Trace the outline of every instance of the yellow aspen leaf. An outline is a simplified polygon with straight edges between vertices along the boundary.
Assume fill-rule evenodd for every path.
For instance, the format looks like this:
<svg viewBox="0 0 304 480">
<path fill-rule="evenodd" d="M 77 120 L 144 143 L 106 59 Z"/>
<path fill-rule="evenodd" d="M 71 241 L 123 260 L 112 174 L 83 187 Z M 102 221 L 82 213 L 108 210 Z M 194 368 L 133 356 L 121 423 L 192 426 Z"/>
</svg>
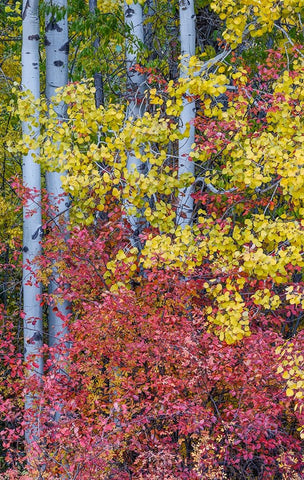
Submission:
<svg viewBox="0 0 304 480">
<path fill-rule="evenodd" d="M 123 260 L 127 257 L 126 256 L 123 250 L 119 250 L 116 256 L 117 259 L 119 260 Z"/>
<path fill-rule="evenodd" d="M 121 197 L 120 196 L 120 192 L 115 186 L 112 191 L 113 196 L 117 198 Z"/>
<path fill-rule="evenodd" d="M 287 388 L 286 392 L 286 396 L 288 397 L 292 397 L 294 395 L 294 391 L 290 388 Z"/>
</svg>

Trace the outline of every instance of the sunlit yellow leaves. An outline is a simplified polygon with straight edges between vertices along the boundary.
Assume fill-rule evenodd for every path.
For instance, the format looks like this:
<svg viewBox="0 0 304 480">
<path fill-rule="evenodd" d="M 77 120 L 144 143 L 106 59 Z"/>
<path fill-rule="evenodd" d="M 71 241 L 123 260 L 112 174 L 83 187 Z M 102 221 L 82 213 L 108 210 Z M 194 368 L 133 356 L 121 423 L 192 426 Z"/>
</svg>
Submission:
<svg viewBox="0 0 304 480">
<path fill-rule="evenodd" d="M 300 27 L 300 22 L 298 14 L 301 8 L 300 3 L 296 0 L 285 0 L 281 2 L 277 2 L 274 0 L 264 0 L 261 2 L 257 0 L 221 0 L 216 2 L 211 2 L 211 7 L 226 24 L 226 29 L 223 34 L 226 41 L 234 48 L 243 41 L 243 36 L 249 33 L 251 37 L 259 37 L 267 32 L 271 32 L 275 28 L 275 22 L 279 20 L 288 19 L 289 25 Z"/>
<path fill-rule="evenodd" d="M 151 105 L 161 105 L 165 102 L 164 101 L 161 97 L 157 95 L 157 91 L 156 88 L 151 88 L 149 92 L 149 100 Z"/>
<path fill-rule="evenodd" d="M 302 352 L 298 350 L 294 343 L 290 342 L 277 348 L 276 353 L 280 356 L 279 362 L 280 364 L 277 369 L 277 374 L 281 375 L 284 380 L 286 380 L 286 396 L 293 400 L 295 403 L 295 410 L 299 410 L 301 414 L 303 408 L 304 392 L 304 357 Z M 303 438 L 303 424 L 299 429 L 301 432 L 301 438 Z"/>
<path fill-rule="evenodd" d="M 0 251 L 2 254 L 2 249 L 8 247 L 14 248 L 21 241 L 22 235 L 22 231 L 21 227 L 18 223 L 16 215 L 16 207 L 12 201 L 1 196 L 0 197 Z"/>
<path fill-rule="evenodd" d="M 97 0 L 97 8 L 98 8 L 100 12 L 105 14 L 108 13 L 112 13 L 116 11 L 121 8 L 122 8 L 122 1 L 120 0 Z"/>
<path fill-rule="evenodd" d="M 63 188 L 73 196 L 75 209 L 71 209 L 71 221 L 88 223 L 92 216 L 92 210 L 97 206 L 101 212 L 109 194 L 116 200 L 122 199 L 132 203 L 132 208 L 141 209 L 145 206 L 146 199 L 156 195 L 163 195 L 169 197 L 176 197 L 178 190 L 194 183 L 194 177 L 185 174 L 177 178 L 177 172 L 165 165 L 167 157 L 167 144 L 188 135 L 188 129 L 182 136 L 177 123 L 168 118 L 163 118 L 159 111 L 153 114 L 146 112 L 141 119 L 126 119 L 124 107 L 117 105 L 109 105 L 106 109 L 102 107 L 96 110 L 94 102 L 94 90 L 89 82 L 81 82 L 76 84 L 67 86 L 65 90 L 61 91 L 54 100 L 54 105 L 63 101 L 67 104 L 68 121 L 59 122 L 54 108 L 48 111 L 45 101 L 38 103 L 29 96 L 20 98 L 19 103 L 20 115 L 28 118 L 29 114 L 35 114 L 36 108 L 40 110 L 40 122 L 43 128 L 42 136 L 34 141 L 30 138 L 18 146 L 18 151 L 41 146 L 39 161 L 44 168 L 65 173 L 62 177 Z M 149 223 L 163 231 L 170 231 L 174 228 L 175 210 L 162 199 L 156 202 L 153 198 L 154 207 L 152 211 L 144 207 Z M 151 166 L 147 175 L 141 174 L 136 170 L 126 169 L 127 159 L 130 152 L 144 163 Z M 151 148 L 154 143 L 158 145 L 157 149 Z M 88 202 L 84 201 L 88 196 L 92 199 Z"/>
<path fill-rule="evenodd" d="M 251 128 L 247 113 L 252 107 L 253 98 L 249 95 L 245 96 L 241 92 L 222 114 L 225 121 L 233 121 L 238 130 L 234 137 L 224 150 L 224 154 L 227 159 L 222 173 L 229 178 L 229 182 L 241 189 L 259 193 L 265 188 L 274 195 L 280 189 L 287 200 L 291 196 L 299 213 L 303 215 L 304 189 L 304 156 L 303 151 L 304 129 L 303 116 L 294 113 L 302 111 L 303 105 L 304 66 L 302 59 L 294 59 L 290 66 L 290 71 L 285 70 L 273 84 L 273 96 L 275 108 L 269 109 L 265 118 L 265 128 L 259 130 L 258 134 L 252 135 Z M 239 70 L 232 75 L 235 81 L 246 80 L 246 72 Z M 210 107 L 206 113 L 212 115 Z"/>
<path fill-rule="evenodd" d="M 119 251 L 116 256 L 116 259 L 119 260 L 124 260 L 126 257 L 125 252 L 124 254 L 123 250 L 119 250 Z"/>
<path fill-rule="evenodd" d="M 277 295 L 272 295 L 269 289 L 264 289 L 262 290 L 258 290 L 252 297 L 255 304 L 261 306 L 266 309 L 270 309 L 273 311 L 277 309 L 280 306 L 281 302 L 280 297 Z"/>
<path fill-rule="evenodd" d="M 240 296 L 237 292 L 227 291 L 224 294 L 214 297 L 215 304 L 218 308 L 216 313 L 206 316 L 210 324 L 210 328 L 215 334 L 219 336 L 220 340 L 224 341 L 229 344 L 231 344 L 241 339 L 245 336 L 251 335 L 250 334 L 248 313 L 245 308 L 245 304 Z"/>
<path fill-rule="evenodd" d="M 202 183 L 204 192 L 232 190 L 244 197 L 258 199 L 267 191 L 270 199 L 279 190 L 283 200 L 291 198 L 299 215 L 304 212 L 304 156 L 303 152 L 304 124 L 301 115 L 294 115 L 293 106 L 300 106 L 304 100 L 303 87 L 304 79 L 299 60 L 297 73 L 285 72 L 273 83 L 273 95 L 277 102 L 266 115 L 263 127 L 254 132 L 248 117 L 254 102 L 246 90 L 249 75 L 243 67 L 233 71 L 232 78 L 226 77 L 221 70 L 211 72 L 200 58 L 194 57 L 189 60 L 188 74 L 174 83 L 170 81 L 164 93 L 153 88 L 146 92 L 147 111 L 140 119 L 126 118 L 126 109 L 119 105 L 95 108 L 93 84 L 86 82 L 70 85 L 58 95 L 57 102 L 64 101 L 67 107 L 67 120 L 59 122 L 54 110 L 46 117 L 46 102 L 39 104 L 43 135 L 37 140 L 41 147 L 40 162 L 44 169 L 61 171 L 63 187 L 72 197 L 71 224 L 90 225 L 97 218 L 96 211 L 109 211 L 112 207 L 122 205 L 125 217 L 132 216 L 153 228 L 146 235 L 141 252 L 132 254 L 128 248 L 121 249 L 107 262 L 104 280 L 114 293 L 121 287 L 114 277 L 118 268 L 125 269 L 128 280 L 137 269 L 178 269 L 185 277 L 196 269 L 208 265 L 209 272 L 205 287 L 206 303 L 201 307 L 210 332 L 229 344 L 241 340 L 250 334 L 250 323 L 252 316 L 271 311 L 273 315 L 284 305 L 304 306 L 302 291 L 284 289 L 281 285 L 288 281 L 293 268 L 303 268 L 304 231 L 301 219 L 272 213 L 267 204 L 259 210 L 251 209 L 248 215 L 242 216 L 242 207 L 235 200 L 220 219 L 215 211 L 207 215 L 206 204 L 198 205 L 193 225 L 182 229 L 176 226 L 178 192 L 196 183 L 192 175 L 178 175 L 176 143 L 189 135 L 189 128 L 180 134 L 178 117 L 185 101 L 194 100 L 201 105 L 202 115 L 228 123 L 229 142 L 220 148 L 220 164 L 214 169 L 208 153 L 199 143 L 192 146 L 191 156 L 204 176 Z M 297 386 L 300 379 L 294 380 L 296 373 L 284 364 L 282 372 L 283 381 L 294 382 L 287 386 L 299 397 Z M 224 110 L 214 99 L 231 85 L 231 80 L 237 87 Z M 35 111 L 31 99 L 20 99 L 21 116 Z M 244 296 L 242 290 L 251 279 L 261 282 L 259 287 Z M 242 29 L 242 22 L 236 22 L 237 27 Z M 138 163 L 143 165 L 142 170 L 135 167 Z M 233 281 L 228 280 L 232 271 Z"/>
<path fill-rule="evenodd" d="M 202 258 L 202 250 L 200 251 L 190 227 L 183 228 L 177 227 L 175 233 L 175 238 L 168 234 L 154 236 L 150 236 L 147 240 L 143 249 L 141 259 L 144 268 L 150 268 L 154 265 L 167 265 L 173 268 L 179 268 L 185 273 L 195 267 L 197 257 Z"/>
<path fill-rule="evenodd" d="M 177 85 L 175 85 L 170 81 L 166 90 L 170 97 L 166 102 L 166 111 L 167 115 L 177 116 L 181 113 L 183 106 L 183 100 L 185 96 L 194 96 L 199 97 L 203 100 L 208 102 L 210 97 L 215 97 L 225 92 L 226 90 L 226 85 L 230 82 L 224 74 L 216 74 L 208 72 L 208 68 L 205 67 L 205 63 L 196 57 L 192 57 L 189 61 L 190 66 L 186 75 L 178 81 Z M 213 113 L 221 116 L 221 109 L 217 110 L 213 109 Z M 199 71 L 203 68 L 202 72 Z"/>
<path fill-rule="evenodd" d="M 288 397 L 292 397 L 294 395 L 294 391 L 290 388 L 287 388 L 286 392 L 286 396 Z"/>
<path fill-rule="evenodd" d="M 10 0 L 5 4 L 5 8 L 4 10 L 7 15 L 7 19 L 9 24 L 13 25 L 16 24 L 15 26 L 16 30 L 15 33 L 19 31 L 20 33 L 21 29 L 21 3 L 20 1 L 14 2 Z"/>
</svg>

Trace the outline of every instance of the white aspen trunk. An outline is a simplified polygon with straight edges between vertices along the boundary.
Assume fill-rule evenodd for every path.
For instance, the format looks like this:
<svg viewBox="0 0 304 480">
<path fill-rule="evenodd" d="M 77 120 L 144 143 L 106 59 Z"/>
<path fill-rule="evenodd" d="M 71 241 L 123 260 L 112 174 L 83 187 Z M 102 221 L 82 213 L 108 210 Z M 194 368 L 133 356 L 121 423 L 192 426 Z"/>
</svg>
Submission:
<svg viewBox="0 0 304 480">
<path fill-rule="evenodd" d="M 127 95 L 128 97 L 127 118 L 132 117 L 133 121 L 143 116 L 144 110 L 144 83 L 145 79 L 143 75 L 133 69 L 137 62 L 138 49 L 139 43 L 144 43 L 143 13 L 142 6 L 138 3 L 129 5 L 124 1 L 124 13 L 126 25 L 130 28 L 130 32 L 133 38 L 132 45 L 128 40 L 126 43 L 126 56 L 127 78 Z M 147 166 L 130 151 L 127 160 L 127 166 L 128 172 L 138 171 L 144 173 Z M 141 219 L 131 214 L 128 218 L 134 233 L 132 243 L 137 247 L 138 239 L 138 235 L 140 228 Z"/>
<path fill-rule="evenodd" d="M 52 102 L 52 97 L 57 94 L 56 89 L 63 87 L 68 83 L 68 58 L 69 48 L 67 11 L 67 0 L 53 0 L 52 5 L 65 11 L 64 17 L 59 20 L 56 19 L 56 12 L 52 15 L 47 16 L 46 20 L 45 35 L 46 61 L 46 96 L 50 105 Z M 65 223 L 68 219 L 68 209 L 69 203 L 62 188 L 61 173 L 48 171 L 46 174 L 46 180 L 49 203 L 52 208 L 53 215 L 52 228 L 65 228 Z M 53 346 L 61 342 L 67 332 L 64 327 L 63 322 L 56 313 L 57 308 L 62 315 L 66 316 L 69 306 L 67 301 L 57 302 L 49 306 L 48 318 L 49 324 L 49 346 Z M 54 109 L 57 114 L 58 124 L 65 119 L 66 113 L 66 108 L 63 102 L 58 105 L 54 105 Z M 49 285 L 49 294 L 53 294 L 58 287 L 56 270 L 54 268 L 53 275 Z M 62 224 L 63 218 L 66 221 Z"/>
<path fill-rule="evenodd" d="M 188 73 L 189 60 L 191 56 L 195 55 L 195 44 L 196 34 L 195 25 L 194 0 L 179 0 L 180 31 L 181 57 L 182 55 L 180 76 L 185 77 Z M 179 176 L 185 173 L 190 173 L 194 176 L 194 163 L 189 158 L 192 144 L 194 143 L 195 133 L 194 125 L 192 123 L 195 117 L 195 103 L 184 98 L 183 101 L 183 110 L 180 116 L 180 130 L 183 134 L 188 124 L 190 127 L 189 136 L 179 141 Z M 191 223 L 193 210 L 193 200 L 191 196 L 193 190 L 192 186 L 180 191 L 178 199 L 177 224 L 183 227 Z"/>
<path fill-rule="evenodd" d="M 138 47 L 138 42 L 144 43 L 143 15 L 142 6 L 138 3 L 129 5 L 124 3 L 125 11 L 125 23 L 129 28 L 134 40 L 131 46 L 127 40 L 126 49 L 127 84 L 128 105 L 127 112 L 127 118 L 131 117 L 135 120 L 143 116 L 144 110 L 144 83 L 145 79 L 143 75 L 135 70 L 134 67 L 137 63 Z M 127 165 L 128 171 L 133 171 L 135 167 L 139 171 L 143 170 L 144 166 L 140 159 L 136 158 L 137 157 L 129 153 Z"/>
<path fill-rule="evenodd" d="M 28 150 L 28 154 L 23 156 L 23 184 L 33 196 L 27 200 L 23 208 L 23 299 L 24 321 L 24 356 L 26 361 L 34 359 L 36 366 L 30 369 L 30 376 L 36 375 L 43 376 L 43 361 L 40 351 L 43 340 L 41 299 L 38 297 L 42 294 L 41 284 L 36 281 L 37 268 L 34 263 L 35 257 L 41 253 L 41 185 L 40 166 L 34 161 L 34 156 L 39 154 L 39 150 Z M 39 0 L 24 0 L 22 11 L 23 26 L 22 41 L 22 90 L 25 92 L 29 91 L 35 100 L 40 98 L 39 55 Z M 22 122 L 23 136 L 28 135 L 32 138 L 37 138 L 40 132 L 38 110 L 33 116 Z M 26 441 L 29 445 L 33 439 L 39 437 L 38 419 L 34 415 L 26 431 Z M 27 394 L 25 401 L 25 409 L 29 410 L 33 403 L 33 394 Z"/>
</svg>

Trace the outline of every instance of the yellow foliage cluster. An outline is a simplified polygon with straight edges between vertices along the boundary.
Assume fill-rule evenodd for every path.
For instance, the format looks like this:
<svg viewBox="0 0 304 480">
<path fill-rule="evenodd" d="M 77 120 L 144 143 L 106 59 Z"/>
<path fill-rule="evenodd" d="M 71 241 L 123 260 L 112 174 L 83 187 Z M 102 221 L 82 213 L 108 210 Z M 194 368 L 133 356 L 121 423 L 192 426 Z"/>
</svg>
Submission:
<svg viewBox="0 0 304 480">
<path fill-rule="evenodd" d="M 277 373 L 281 374 L 282 378 L 286 380 L 286 395 L 295 401 L 295 410 L 299 409 L 302 413 L 304 394 L 304 361 L 303 352 L 297 349 L 293 342 L 290 342 L 282 347 L 277 348 L 276 352 L 280 357 L 280 363 L 277 369 Z M 304 426 L 300 430 L 301 438 L 304 438 Z"/>
<path fill-rule="evenodd" d="M 145 4 L 145 0 L 126 0 L 126 4 L 128 5 L 132 5 L 132 3 L 138 3 L 143 6 Z"/>
<path fill-rule="evenodd" d="M 5 45 L 6 35 L 12 39 L 17 40 L 17 35 L 22 33 L 22 23 L 21 19 L 22 1 L 8 0 L 5 2 L 4 13 L 5 11 L 6 20 L 5 24 L 1 33 Z M 14 59 L 18 61 L 17 57 Z"/>
<path fill-rule="evenodd" d="M 235 186 L 242 189 L 249 188 L 253 190 L 263 188 L 279 176 L 284 195 L 292 197 L 295 203 L 299 208 L 299 213 L 302 214 L 304 194 L 304 162 L 303 151 L 304 129 L 303 116 L 299 113 L 303 111 L 304 89 L 304 64 L 302 60 L 295 60 L 290 71 L 285 71 L 280 78 L 274 85 L 274 96 L 278 98 L 276 109 L 267 113 L 267 128 L 254 137 L 250 135 L 250 128 L 246 118 L 240 111 L 236 112 L 235 106 L 231 103 L 227 112 L 222 113 L 223 118 L 228 121 L 234 119 L 238 131 L 233 140 L 227 147 L 224 152 L 227 156 L 227 162 L 223 173 L 228 175 Z M 247 110 L 255 99 L 250 98 L 240 95 L 239 100 L 243 106 L 243 112 Z M 273 189 L 277 188 L 278 184 L 274 184 Z M 294 102 L 296 107 L 291 106 Z"/>
<path fill-rule="evenodd" d="M 227 344 L 231 344 L 245 337 L 250 335 L 248 311 L 242 297 L 237 290 L 237 286 L 233 285 L 228 279 L 225 286 L 225 292 L 221 283 L 213 284 L 205 284 L 206 290 L 208 294 L 213 301 L 213 309 L 211 306 L 205 308 L 208 320 L 212 329 L 219 337 L 221 341 L 225 341 Z M 214 306 L 216 308 L 216 312 L 214 315 Z"/>
<path fill-rule="evenodd" d="M 16 242 L 20 242 L 22 236 L 22 232 L 21 227 L 18 223 L 16 216 L 16 208 L 12 202 L 11 199 L 0 196 L 0 253 L 2 253 L 2 249 L 6 248 L 7 245 L 13 248 L 16 246 Z"/>
<path fill-rule="evenodd" d="M 303 7 L 303 2 L 300 0 L 285 0 L 278 2 L 275 0 L 221 0 L 216 2 L 211 2 L 211 7 L 219 16 L 221 20 L 225 21 L 226 29 L 223 35 L 226 41 L 234 48 L 241 43 L 245 34 L 250 34 L 251 37 L 258 37 L 268 32 L 271 32 L 275 27 L 275 23 L 279 20 L 284 23 L 284 19 L 288 21 L 289 26 L 301 26 L 300 22 L 299 15 Z"/>
<path fill-rule="evenodd" d="M 19 132 L 19 124 L 13 120 L 11 114 L 14 109 L 14 103 L 11 90 L 14 81 L 20 82 L 20 61 L 18 56 L 14 54 L 12 47 L 13 43 L 18 37 L 20 33 L 21 6 L 21 2 L 7 1 L 5 7 L 5 12 L 7 19 L 6 25 L 1 25 L 0 52 L 0 95 L 1 99 L 0 110 L 0 148 L 1 170 L 0 221 L 0 252 L 4 248 L 16 246 L 21 238 L 21 229 L 19 225 L 20 221 L 17 216 L 16 211 L 16 200 L 9 186 L 8 181 L 17 171 L 16 164 L 8 153 L 7 146 L 8 142 L 16 137 Z M 13 40 L 8 43 L 7 38 Z"/>
<path fill-rule="evenodd" d="M 141 210 L 150 224 L 164 232 L 175 232 L 175 214 L 170 205 L 170 198 L 176 198 L 177 192 L 193 183 L 194 179 L 191 175 L 184 174 L 178 178 L 177 171 L 166 162 L 169 143 L 187 136 L 188 130 L 182 135 L 179 130 L 177 121 L 172 120 L 173 111 L 169 101 L 165 117 L 159 108 L 154 113 L 146 111 L 142 118 L 134 120 L 130 118 L 126 119 L 124 106 L 110 105 L 106 108 L 101 107 L 97 110 L 94 104 L 94 89 L 90 83 L 83 82 L 68 86 L 54 101 L 66 103 L 68 120 L 59 122 L 53 107 L 49 109 L 45 101 L 35 101 L 28 96 L 19 99 L 19 112 L 21 119 L 33 115 L 37 107 L 40 111 L 41 137 L 35 140 L 24 137 L 18 149 L 25 152 L 27 148 L 41 147 L 39 161 L 45 169 L 65 172 L 62 178 L 63 186 L 75 199 L 75 207 L 72 212 L 72 221 L 90 224 L 94 219 L 87 211 L 97 208 L 102 211 L 108 194 L 129 203 L 132 209 Z M 128 152 L 131 152 L 145 164 L 150 166 L 146 175 L 134 170 L 131 174 L 126 167 Z M 207 94 L 212 94 L 210 78 L 200 89 Z M 175 94 L 171 85 L 172 95 L 181 98 L 187 86 L 181 84 L 179 89 Z M 152 197 L 154 205 L 152 210 L 149 201 Z M 217 78 L 218 83 L 223 83 L 224 78 Z M 198 79 L 192 88 L 194 92 Z M 150 94 L 153 103 L 153 90 Z"/>
<path fill-rule="evenodd" d="M 166 91 L 166 99 L 162 98 L 157 92 L 155 88 L 151 89 L 149 93 L 150 101 L 151 104 L 160 106 L 165 105 L 166 109 L 166 114 L 169 116 L 179 116 L 183 108 L 183 99 L 185 95 L 194 96 L 204 100 L 206 108 L 210 108 L 212 98 L 216 97 L 226 91 L 226 87 L 229 82 L 228 78 L 222 73 L 215 74 L 208 71 L 209 69 L 199 57 L 195 56 L 189 59 L 189 64 L 188 75 L 179 79 L 176 85 L 171 79 L 168 84 Z M 218 107 L 210 110 L 210 114 L 214 114 L 216 112 L 219 116 L 221 111 Z"/>
<path fill-rule="evenodd" d="M 261 281 L 271 280 L 278 288 L 288 280 L 290 266 L 303 267 L 304 233 L 302 195 L 304 180 L 302 156 L 304 135 L 302 117 L 295 114 L 294 107 L 302 111 L 304 67 L 301 60 L 294 58 L 289 68 L 273 84 L 273 97 L 277 99 L 276 108 L 267 113 L 267 125 L 252 136 L 246 113 L 254 100 L 246 92 L 247 73 L 242 67 L 234 71 L 229 78 L 222 73 L 211 73 L 202 60 L 194 56 L 189 63 L 189 73 L 174 85 L 171 81 L 163 94 L 152 87 L 146 95 L 146 113 L 139 119 L 126 118 L 125 108 L 117 103 L 95 109 L 94 89 L 90 81 L 71 84 L 59 94 L 54 103 L 65 102 L 68 119 L 58 121 L 56 113 L 51 107 L 49 111 L 44 100 L 39 104 L 42 133 L 36 144 L 41 146 L 40 162 L 44 169 L 62 172 L 63 188 L 74 198 L 71 213 L 71 223 L 90 225 L 93 221 L 96 210 L 103 211 L 108 201 L 124 204 L 129 215 L 140 216 L 158 231 L 148 235 L 139 258 L 141 268 L 178 268 L 186 275 L 198 268 L 208 259 L 213 277 L 206 284 L 206 294 L 215 308 L 206 307 L 206 317 L 211 329 L 224 341 L 231 343 L 249 335 L 249 313 L 240 291 L 244 286 L 244 278 L 254 278 Z M 253 200 L 258 199 L 262 188 L 282 189 L 283 198 L 292 199 L 299 214 L 298 218 L 284 213 L 276 218 L 269 214 L 267 206 L 264 212 L 251 213 L 250 217 L 236 221 L 228 217 L 222 222 L 207 214 L 203 205 L 197 212 L 197 223 L 182 229 L 175 224 L 177 193 L 195 180 L 190 174 L 178 177 L 173 146 L 175 141 L 183 138 L 178 127 L 178 119 L 185 95 L 192 95 L 202 103 L 204 115 L 235 124 L 231 142 L 220 152 L 225 165 L 220 174 L 211 171 L 205 176 L 219 190 L 233 187 L 239 192 L 249 192 Z M 284 302 L 293 303 L 287 291 L 278 294 L 266 287 L 252 293 L 252 300 L 257 312 L 269 310 L 276 311 Z M 115 259 L 110 261 L 107 274 L 111 279 L 119 262 L 129 265 L 130 273 L 135 272 L 138 252 L 120 252 Z M 231 80 L 237 83 L 239 91 L 224 110 L 219 103 L 214 107 L 214 98 L 224 93 Z M 127 158 L 131 151 L 147 168 L 147 173 L 127 169 Z M 21 117 L 33 114 L 36 106 L 31 99 L 22 98 L 19 105 Z M 204 150 L 194 146 L 192 157 L 201 167 L 209 159 Z M 235 281 L 223 285 L 217 280 L 219 273 L 228 277 L 231 271 L 236 272 Z M 27 148 L 24 143 L 17 148 Z"/>
<path fill-rule="evenodd" d="M 97 7 L 100 13 L 105 14 L 116 12 L 117 10 L 122 8 L 123 6 L 123 1 L 121 0 L 97 0 Z"/>
</svg>

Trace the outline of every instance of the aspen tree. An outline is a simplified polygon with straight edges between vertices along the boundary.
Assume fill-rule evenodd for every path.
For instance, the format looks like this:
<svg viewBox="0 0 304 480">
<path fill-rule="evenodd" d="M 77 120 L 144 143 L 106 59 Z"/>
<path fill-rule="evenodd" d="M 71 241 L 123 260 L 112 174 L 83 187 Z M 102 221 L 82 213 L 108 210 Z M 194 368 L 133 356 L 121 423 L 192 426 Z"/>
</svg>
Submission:
<svg viewBox="0 0 304 480">
<path fill-rule="evenodd" d="M 128 97 L 127 118 L 134 120 L 143 116 L 144 109 L 144 75 L 135 70 L 135 66 L 137 62 L 137 58 L 140 44 L 144 43 L 143 12 L 142 7 L 140 3 L 132 3 L 124 1 L 124 8 L 125 24 L 129 29 L 132 36 L 132 42 L 128 39 L 126 43 L 126 57 L 127 79 L 127 95 Z M 127 169 L 129 173 L 136 171 L 144 173 L 146 166 L 132 151 L 129 151 L 127 161 Z M 128 216 L 134 234 L 133 239 L 133 243 L 139 243 L 137 241 L 140 219 L 133 215 Z"/>
<path fill-rule="evenodd" d="M 58 104 L 54 103 L 52 99 L 57 93 L 57 89 L 64 87 L 68 81 L 68 60 L 69 46 L 67 12 L 67 0 L 54 0 L 51 5 L 58 10 L 46 16 L 45 38 L 46 52 L 46 95 L 50 108 L 53 108 L 57 116 L 58 125 L 64 121 L 66 116 L 66 106 L 63 101 Z M 61 173 L 54 171 L 47 171 L 46 175 L 46 179 L 48 195 L 52 216 L 53 214 L 52 228 L 62 228 L 62 216 L 67 222 L 68 218 L 68 200 L 62 188 Z M 62 320 L 56 312 L 58 310 L 64 317 L 68 312 L 68 304 L 65 302 L 54 302 L 49 308 L 49 346 L 54 346 L 64 336 L 65 332 L 64 326 Z M 58 276 L 54 268 L 53 277 L 50 281 L 49 292 L 52 295 L 58 287 Z"/>
<path fill-rule="evenodd" d="M 182 78 L 188 75 L 189 58 L 195 54 L 195 41 L 196 37 L 195 22 L 194 4 L 193 0 L 179 0 L 179 6 L 180 28 L 181 64 L 180 75 Z M 194 142 L 194 128 L 193 121 L 195 117 L 195 106 L 194 101 L 190 101 L 184 97 L 183 100 L 183 109 L 180 115 L 180 130 L 183 135 L 188 127 L 190 133 L 183 139 L 179 140 L 179 176 L 185 173 L 194 174 L 194 164 L 189 157 L 191 151 L 191 147 Z M 191 194 L 193 190 L 191 186 L 180 191 L 178 198 L 177 224 L 182 226 L 189 225 L 191 222 L 193 207 L 193 201 Z"/>
<path fill-rule="evenodd" d="M 23 185 L 29 191 L 23 209 L 23 294 L 24 328 L 24 353 L 25 361 L 34 361 L 34 366 L 30 367 L 30 377 L 43 374 L 43 360 L 40 354 L 43 339 L 42 330 L 42 312 L 40 296 L 42 292 L 41 285 L 36 279 L 37 268 L 35 264 L 35 257 L 41 253 L 41 246 L 40 242 L 41 234 L 41 184 L 40 167 L 34 158 L 39 154 L 39 149 L 29 147 L 28 152 L 23 157 Z M 25 95 L 29 94 L 32 100 L 30 115 L 22 120 L 23 141 L 26 144 L 36 140 L 40 133 L 37 103 L 40 97 L 39 58 L 39 42 L 40 38 L 39 23 L 39 0 L 24 1 L 22 11 L 23 24 L 22 47 L 22 89 Z M 37 420 L 33 418 L 26 432 L 26 440 L 28 444 L 39 435 Z M 33 398 L 32 394 L 26 394 L 25 408 L 27 412 L 33 405 Z"/>
</svg>

